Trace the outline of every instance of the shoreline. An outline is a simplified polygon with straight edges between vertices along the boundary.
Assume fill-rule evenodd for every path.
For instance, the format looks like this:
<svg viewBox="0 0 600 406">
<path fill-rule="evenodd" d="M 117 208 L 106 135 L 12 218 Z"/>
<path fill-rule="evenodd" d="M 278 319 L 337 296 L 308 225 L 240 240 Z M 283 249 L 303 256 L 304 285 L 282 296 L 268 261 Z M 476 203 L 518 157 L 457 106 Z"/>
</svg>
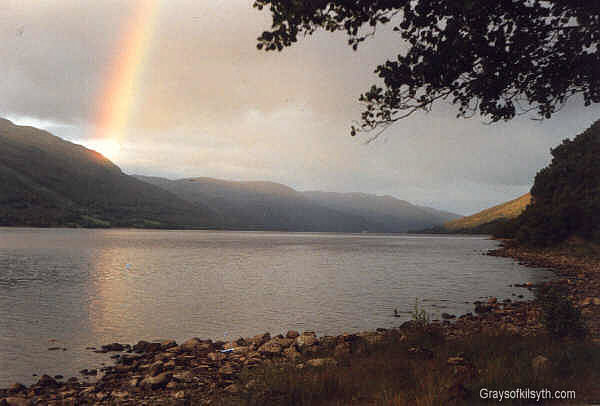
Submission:
<svg viewBox="0 0 600 406">
<path fill-rule="evenodd" d="M 247 370 L 268 366 L 285 364 L 301 368 L 335 367 L 346 358 L 368 353 L 370 349 L 391 342 L 406 342 L 419 326 L 413 321 L 409 321 L 396 328 L 333 336 L 316 337 L 316 333 L 289 331 L 284 335 L 272 336 L 268 333 L 227 342 L 192 338 L 179 345 L 173 339 L 154 344 L 142 340 L 134 346 L 116 343 L 103 346 L 103 351 L 114 353 L 115 364 L 101 368 L 103 375 L 95 382 L 87 382 L 72 378 L 62 381 L 46 375 L 29 387 L 19 384 L 0 390 L 0 405 L 67 404 L 207 404 L 217 396 L 235 396 L 252 389 L 241 385 L 241 375 Z M 568 289 L 570 299 L 581 311 L 590 331 L 590 341 L 600 345 L 600 286 L 600 263 L 596 260 L 569 256 L 559 253 L 536 251 L 515 247 L 503 241 L 502 246 L 486 254 L 492 256 L 511 257 L 524 266 L 549 268 L 556 273 L 557 278 L 537 285 L 560 284 Z M 494 297 L 485 302 L 474 302 L 478 312 L 461 315 L 452 322 L 448 320 L 430 323 L 427 328 L 439 331 L 447 342 L 458 341 L 477 334 L 523 337 L 544 335 L 545 331 L 540 321 L 541 311 L 536 301 L 513 301 L 509 299 L 500 302 Z M 413 352 L 429 351 L 416 346 Z M 523 286 L 531 290 L 535 285 L 527 284 Z"/>
</svg>

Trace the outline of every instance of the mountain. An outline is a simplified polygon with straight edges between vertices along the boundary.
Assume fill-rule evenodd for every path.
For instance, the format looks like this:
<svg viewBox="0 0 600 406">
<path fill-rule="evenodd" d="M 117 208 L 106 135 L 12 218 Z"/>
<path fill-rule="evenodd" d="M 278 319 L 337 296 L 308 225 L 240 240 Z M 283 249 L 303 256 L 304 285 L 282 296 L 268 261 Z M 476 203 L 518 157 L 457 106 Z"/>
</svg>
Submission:
<svg viewBox="0 0 600 406">
<path fill-rule="evenodd" d="M 0 225 L 43 226 L 69 226 L 178 227 L 186 226 L 197 227 L 213 227 L 221 224 L 220 214 L 198 202 L 193 204 L 183 200 L 164 190 L 125 174 L 115 165 L 102 155 L 79 145 L 68 142 L 47 132 L 32 127 L 18 126 L 7 120 L 0 119 Z"/>
<path fill-rule="evenodd" d="M 314 203 L 303 197 L 301 193 L 287 186 L 271 182 L 236 182 L 203 177 L 175 180 L 153 177 L 136 176 L 137 178 L 162 188 L 189 202 L 203 202 L 209 206 L 218 208 L 225 218 L 225 227 L 239 229 L 266 230 L 357 232 L 369 229 L 369 223 L 362 217 L 330 209 Z"/>
<path fill-rule="evenodd" d="M 427 207 L 417 206 L 391 196 L 379 196 L 361 193 L 338 193 L 315 191 L 303 192 L 303 196 L 316 203 L 332 209 L 364 217 L 378 232 L 401 232 L 432 227 L 460 217 L 456 214 L 437 210 Z"/>
<path fill-rule="evenodd" d="M 389 196 L 378 196 L 356 193 L 301 192 L 284 185 L 272 182 L 235 182 L 202 177 L 176 180 L 153 177 L 127 175 L 116 165 L 99 153 L 35 128 L 15 125 L 7 120 L 0 119 L 0 225 L 12 226 L 133 227 L 164 228 L 216 228 L 254 230 L 320 231 L 337 232 L 399 232 L 439 225 L 459 216 L 429 208 L 416 206 Z"/>
<path fill-rule="evenodd" d="M 528 193 L 513 200 L 489 208 L 475 214 L 451 221 L 444 224 L 444 228 L 449 231 L 464 231 L 474 229 L 499 220 L 504 219 L 506 220 L 518 217 L 525 209 L 531 201 L 531 194 Z"/>
<path fill-rule="evenodd" d="M 334 231 L 405 232 L 409 230 L 440 225 L 459 216 L 454 214 L 417 206 L 389 196 L 377 196 L 359 193 L 300 192 L 281 184 L 270 182 L 241 182 L 227 181 L 209 178 L 195 178 L 174 180 L 152 177 L 137 176 L 137 178 L 159 186 L 185 200 L 192 202 L 202 201 L 209 206 L 218 208 L 223 213 L 227 227 L 257 229 L 277 229 L 307 231 Z"/>
</svg>

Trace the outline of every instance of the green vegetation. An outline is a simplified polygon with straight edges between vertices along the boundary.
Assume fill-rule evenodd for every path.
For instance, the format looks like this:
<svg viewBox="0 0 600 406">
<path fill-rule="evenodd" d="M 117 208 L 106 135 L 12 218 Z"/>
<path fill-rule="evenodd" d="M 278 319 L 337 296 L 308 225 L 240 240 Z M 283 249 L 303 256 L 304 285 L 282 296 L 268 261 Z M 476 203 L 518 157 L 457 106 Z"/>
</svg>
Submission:
<svg viewBox="0 0 600 406">
<path fill-rule="evenodd" d="M 429 325 L 431 321 L 431 316 L 424 308 L 419 306 L 418 300 L 416 297 L 412 315 L 411 313 L 412 320 L 420 326 L 424 327 Z"/>
<path fill-rule="evenodd" d="M 339 359 L 337 365 L 331 364 L 316 368 L 307 365 L 300 369 L 292 365 L 267 365 L 243 372 L 241 386 L 250 388 L 240 394 L 215 399 L 215 405 L 312 405 L 413 405 L 488 405 L 491 401 L 480 399 L 480 389 L 510 390 L 519 388 L 559 390 L 575 390 L 579 405 L 585 399 L 593 399 L 596 394 L 592 392 L 600 378 L 600 347 L 583 342 L 569 343 L 552 340 L 547 337 L 531 337 L 478 335 L 455 341 L 433 340 L 427 331 L 416 331 L 406 337 L 398 335 L 386 342 L 371 346 L 364 351 Z M 541 354 L 550 361 L 542 368 L 536 367 L 532 361 Z M 532 399 L 517 401 L 504 400 L 503 404 L 530 404 Z M 560 400 L 557 404 L 569 404 Z M 451 357 L 460 357 L 450 362 Z"/>
<path fill-rule="evenodd" d="M 532 202 L 517 220 L 518 226 L 515 236 L 520 243 L 536 246 L 547 246 L 554 245 L 574 237 L 589 241 L 600 241 L 600 159 L 600 121 L 597 121 L 588 129 L 571 140 L 567 139 L 551 151 L 553 158 L 550 164 L 536 175 L 534 185 L 531 190 Z"/>
</svg>

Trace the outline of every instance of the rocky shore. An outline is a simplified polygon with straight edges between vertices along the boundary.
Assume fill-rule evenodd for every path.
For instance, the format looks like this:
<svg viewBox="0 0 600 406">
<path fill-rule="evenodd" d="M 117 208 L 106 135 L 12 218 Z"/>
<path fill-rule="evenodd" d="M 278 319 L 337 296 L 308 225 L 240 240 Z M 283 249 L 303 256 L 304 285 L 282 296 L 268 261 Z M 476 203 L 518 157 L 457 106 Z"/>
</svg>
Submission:
<svg viewBox="0 0 600 406">
<path fill-rule="evenodd" d="M 394 329 L 380 329 L 376 331 L 317 337 L 315 333 L 291 331 L 274 336 L 266 333 L 229 342 L 192 338 L 180 344 L 174 341 L 152 342 L 141 341 L 134 345 L 115 343 L 104 345 L 101 351 L 112 352 L 116 364 L 101 368 L 99 380 L 93 383 L 74 378 L 64 380 L 44 375 L 34 384 L 28 387 L 18 383 L 0 391 L 0 406 L 43 405 L 146 405 L 163 404 L 186 405 L 211 405 L 220 395 L 235 396 L 254 390 L 252 381 L 241 379 L 244 373 L 260 367 L 283 364 L 305 369 L 336 365 L 349 357 L 366 353 L 372 348 L 386 343 L 407 341 L 412 332 L 420 327 L 416 321 L 409 321 Z M 590 331 L 591 341 L 600 342 L 600 263 L 596 260 L 577 258 L 550 252 L 530 251 L 506 245 L 488 255 L 512 257 L 525 265 L 555 269 L 558 279 L 544 283 L 562 285 L 568 290 L 570 299 L 581 311 Z M 446 341 L 459 340 L 474 334 L 529 336 L 544 334 L 539 303 L 535 301 L 499 301 L 494 297 L 482 302 L 476 302 L 474 312 L 455 318 L 451 315 L 444 315 L 447 320 L 431 322 L 427 327 L 440 332 Z M 426 357 L 428 350 L 415 345 L 407 347 L 407 357 L 418 355 Z M 448 358 L 448 364 L 460 365 L 465 361 L 459 357 Z M 85 369 L 81 374 L 94 375 L 99 371 Z M 523 288 L 533 289 L 535 285 L 527 284 Z"/>
</svg>

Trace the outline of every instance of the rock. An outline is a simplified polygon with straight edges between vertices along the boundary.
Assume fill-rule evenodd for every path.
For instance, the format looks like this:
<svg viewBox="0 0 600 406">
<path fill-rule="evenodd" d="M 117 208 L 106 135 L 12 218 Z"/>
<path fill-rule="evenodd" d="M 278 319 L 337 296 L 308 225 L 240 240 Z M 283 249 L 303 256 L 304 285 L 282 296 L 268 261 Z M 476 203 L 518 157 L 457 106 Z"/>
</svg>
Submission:
<svg viewBox="0 0 600 406">
<path fill-rule="evenodd" d="M 317 344 L 318 340 L 314 334 L 309 334 L 303 333 L 303 334 L 297 337 L 296 340 L 296 345 L 301 352 L 304 348 Z"/>
<path fill-rule="evenodd" d="M 106 352 L 113 351 L 123 351 L 125 348 L 122 344 L 118 343 L 110 343 L 112 344 L 102 345 L 101 349 Z"/>
<path fill-rule="evenodd" d="M 487 302 L 489 305 L 493 305 L 497 303 L 497 299 L 496 297 L 493 297 L 489 298 Z"/>
<path fill-rule="evenodd" d="M 97 375 L 97 370 L 95 369 L 84 369 L 80 371 L 81 374 L 87 376 L 93 376 Z"/>
<path fill-rule="evenodd" d="M 128 386 L 133 388 L 138 387 L 138 386 L 140 383 L 140 379 L 141 378 L 135 377 L 128 381 Z"/>
<path fill-rule="evenodd" d="M 140 340 L 138 343 L 133 346 L 133 351 L 137 353 L 144 353 L 150 344 L 150 343 L 146 341 Z"/>
<path fill-rule="evenodd" d="M 337 366 L 337 362 L 335 359 L 331 358 L 317 358 L 306 361 L 306 364 L 313 367 L 333 366 Z"/>
<path fill-rule="evenodd" d="M 227 377 L 232 377 L 235 373 L 235 371 L 231 365 L 228 364 L 223 366 L 218 370 L 219 375 Z"/>
<path fill-rule="evenodd" d="M 450 357 L 447 359 L 447 363 L 450 365 L 465 365 L 465 359 L 462 357 Z"/>
<path fill-rule="evenodd" d="M 257 349 L 259 347 L 271 339 L 270 333 L 266 333 L 260 334 L 248 339 L 247 341 L 248 341 L 256 346 Z"/>
<path fill-rule="evenodd" d="M 579 304 L 579 305 L 583 307 L 583 306 L 587 306 L 591 304 L 592 304 L 592 302 L 593 298 L 589 297 L 582 299 Z"/>
<path fill-rule="evenodd" d="M 298 331 L 293 330 L 289 330 L 286 334 L 286 338 L 294 339 L 298 337 L 300 334 L 299 335 Z"/>
<path fill-rule="evenodd" d="M 441 317 L 444 319 L 452 319 L 456 318 L 456 316 L 448 313 L 446 313 L 445 312 L 441 314 Z"/>
<path fill-rule="evenodd" d="M 176 341 L 172 340 L 165 340 L 161 342 L 160 343 L 162 352 L 163 351 L 164 351 L 171 348 L 176 347 L 177 345 Z"/>
<path fill-rule="evenodd" d="M 338 344 L 337 344 L 334 350 L 334 356 L 337 358 L 343 357 L 349 355 L 351 352 L 351 347 L 350 343 L 346 342 L 342 342 Z"/>
<path fill-rule="evenodd" d="M 226 354 L 219 352 L 212 352 L 207 355 L 208 359 L 214 362 L 220 361 L 225 359 L 227 358 Z"/>
<path fill-rule="evenodd" d="M 129 393 L 125 391 L 118 390 L 114 390 L 111 392 L 111 396 L 116 399 L 123 400 L 129 397 Z"/>
<path fill-rule="evenodd" d="M 47 375 L 43 375 L 39 380 L 37 383 L 37 386 L 44 387 L 56 387 L 58 386 L 58 382 L 53 378 Z"/>
<path fill-rule="evenodd" d="M 532 361 L 532 367 L 535 372 L 540 372 L 550 367 L 550 360 L 542 355 L 537 355 Z"/>
<path fill-rule="evenodd" d="M 20 393 L 26 391 L 27 389 L 23 384 L 19 383 L 13 383 L 8 389 L 8 393 L 13 394 Z"/>
<path fill-rule="evenodd" d="M 283 351 L 284 356 L 288 359 L 292 361 L 294 361 L 302 356 L 301 355 L 296 349 L 295 346 L 290 346 Z"/>
<path fill-rule="evenodd" d="M 230 385 L 225 388 L 225 391 L 229 393 L 236 394 L 240 392 L 241 390 L 240 386 L 239 385 L 234 383 Z"/>
<path fill-rule="evenodd" d="M 33 401 L 24 398 L 16 397 L 8 397 L 2 400 L 5 402 L 6 406 L 31 406 L 34 404 Z"/>
<path fill-rule="evenodd" d="M 171 380 L 172 374 L 168 372 L 164 372 L 156 376 L 147 376 L 141 381 L 140 386 L 145 389 L 150 389 L 154 390 L 159 389 L 167 385 L 167 383 Z"/>
<path fill-rule="evenodd" d="M 277 342 L 274 339 L 262 345 L 257 351 L 263 355 L 270 356 L 280 355 L 283 349 L 281 345 Z"/>
<path fill-rule="evenodd" d="M 173 398 L 178 399 L 185 399 L 186 395 L 185 391 L 181 390 L 181 391 L 176 392 L 173 394 Z"/>
<path fill-rule="evenodd" d="M 157 361 L 151 365 L 149 369 L 149 374 L 152 376 L 156 376 L 162 372 L 163 372 L 164 368 L 163 364 L 161 361 Z"/>
<path fill-rule="evenodd" d="M 600 306 L 600 298 L 598 297 L 594 297 L 592 300 L 592 302 L 593 304 L 598 306 L 599 304 Z"/>
<path fill-rule="evenodd" d="M 488 305 L 481 304 L 477 304 L 475 308 L 475 312 L 480 313 L 486 313 L 491 311 L 492 309 L 492 307 Z"/>
<path fill-rule="evenodd" d="M 209 352 L 214 350 L 213 344 L 210 340 L 204 341 L 194 337 L 184 342 L 180 347 L 183 352 L 192 352 L 196 351 L 203 352 Z"/>
</svg>

